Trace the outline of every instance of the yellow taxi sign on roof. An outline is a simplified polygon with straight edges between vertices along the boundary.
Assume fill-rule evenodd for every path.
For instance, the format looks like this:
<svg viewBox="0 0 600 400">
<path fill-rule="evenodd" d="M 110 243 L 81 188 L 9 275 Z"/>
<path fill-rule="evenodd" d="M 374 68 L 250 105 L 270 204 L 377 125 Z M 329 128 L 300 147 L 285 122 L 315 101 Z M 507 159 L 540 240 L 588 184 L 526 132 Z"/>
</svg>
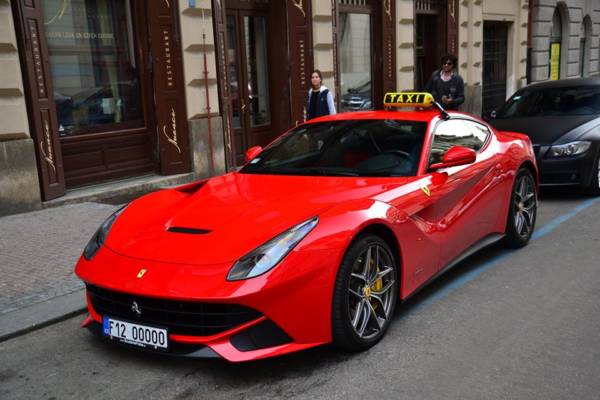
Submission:
<svg viewBox="0 0 600 400">
<path fill-rule="evenodd" d="M 391 92 L 385 94 L 384 101 L 384 106 L 389 107 L 428 107 L 432 106 L 434 102 L 434 98 L 430 93 L 426 92 Z"/>
</svg>

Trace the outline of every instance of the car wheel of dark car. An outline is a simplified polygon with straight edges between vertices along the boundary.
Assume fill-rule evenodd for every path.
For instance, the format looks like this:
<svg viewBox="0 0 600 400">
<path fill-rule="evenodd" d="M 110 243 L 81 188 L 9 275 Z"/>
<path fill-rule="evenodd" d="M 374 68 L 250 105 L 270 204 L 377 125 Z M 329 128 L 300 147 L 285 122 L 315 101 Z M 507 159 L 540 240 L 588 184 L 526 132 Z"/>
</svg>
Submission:
<svg viewBox="0 0 600 400">
<path fill-rule="evenodd" d="M 506 240 L 508 245 L 512 247 L 523 247 L 528 243 L 532 235 L 536 221 L 537 209 L 537 197 L 535 181 L 533 175 L 529 169 L 525 168 L 521 168 L 518 172 L 513 186 L 507 219 L 506 234 Z"/>
<path fill-rule="evenodd" d="M 370 348 L 382 338 L 389 326 L 398 299 L 398 274 L 393 254 L 386 242 L 376 235 L 365 235 L 355 240 L 346 252 L 339 269 L 335 285 L 332 308 L 332 332 L 334 344 L 345 350 L 354 351 L 360 351 Z"/>
<path fill-rule="evenodd" d="M 590 183 L 587 187 L 584 187 L 584 191 L 589 195 L 594 196 L 600 196 L 600 152 L 599 152 L 592 167 Z"/>
</svg>

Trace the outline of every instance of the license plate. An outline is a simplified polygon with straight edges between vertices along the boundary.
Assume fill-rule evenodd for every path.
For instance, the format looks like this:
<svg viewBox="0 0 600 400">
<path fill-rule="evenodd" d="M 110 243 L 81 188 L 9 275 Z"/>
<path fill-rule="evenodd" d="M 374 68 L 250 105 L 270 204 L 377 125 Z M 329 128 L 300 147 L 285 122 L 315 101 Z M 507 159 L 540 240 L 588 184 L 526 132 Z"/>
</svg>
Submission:
<svg viewBox="0 0 600 400">
<path fill-rule="evenodd" d="M 160 328 L 119 320 L 105 316 L 103 319 L 103 335 L 108 337 L 113 340 L 117 340 L 129 344 L 145 348 L 151 348 L 163 350 L 168 350 L 168 331 L 164 328 Z"/>
</svg>

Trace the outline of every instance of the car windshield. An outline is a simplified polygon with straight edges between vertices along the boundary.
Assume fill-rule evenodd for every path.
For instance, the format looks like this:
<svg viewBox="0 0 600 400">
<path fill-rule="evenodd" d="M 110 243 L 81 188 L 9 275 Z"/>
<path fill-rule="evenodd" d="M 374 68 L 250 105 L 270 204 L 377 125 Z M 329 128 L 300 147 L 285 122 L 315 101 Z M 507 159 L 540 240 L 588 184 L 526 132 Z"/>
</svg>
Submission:
<svg viewBox="0 0 600 400">
<path fill-rule="evenodd" d="M 427 125 L 423 122 L 396 120 L 344 120 L 307 124 L 297 127 L 281 137 L 240 170 L 241 173 L 296 175 L 350 176 L 412 176 L 416 174 Z"/>
<path fill-rule="evenodd" d="M 561 87 L 541 89 L 526 89 L 516 94 L 508 100 L 498 113 L 497 118 L 529 117 L 540 116 L 565 116 L 592 115 L 600 113 L 600 86 L 582 86 L 578 87 Z"/>
</svg>

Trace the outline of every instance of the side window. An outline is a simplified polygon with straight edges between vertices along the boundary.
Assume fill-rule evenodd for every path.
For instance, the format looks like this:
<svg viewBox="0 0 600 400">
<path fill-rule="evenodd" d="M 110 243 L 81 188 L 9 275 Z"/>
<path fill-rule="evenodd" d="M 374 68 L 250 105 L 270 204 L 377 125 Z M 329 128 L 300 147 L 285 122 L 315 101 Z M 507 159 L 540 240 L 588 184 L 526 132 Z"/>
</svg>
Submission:
<svg viewBox="0 0 600 400">
<path fill-rule="evenodd" d="M 468 121 L 464 121 L 465 124 L 469 129 L 472 135 L 468 139 L 468 144 L 463 144 L 463 146 L 471 148 L 478 152 L 484 145 L 488 139 L 490 132 L 486 126 L 476 122 Z"/>
<path fill-rule="evenodd" d="M 486 126 L 471 121 L 456 119 L 454 120 L 442 121 L 436 128 L 432 144 L 429 160 L 430 164 L 441 162 L 443 156 L 447 150 L 454 146 L 463 146 L 478 151 L 482 148 L 485 143 L 490 133 Z"/>
</svg>

